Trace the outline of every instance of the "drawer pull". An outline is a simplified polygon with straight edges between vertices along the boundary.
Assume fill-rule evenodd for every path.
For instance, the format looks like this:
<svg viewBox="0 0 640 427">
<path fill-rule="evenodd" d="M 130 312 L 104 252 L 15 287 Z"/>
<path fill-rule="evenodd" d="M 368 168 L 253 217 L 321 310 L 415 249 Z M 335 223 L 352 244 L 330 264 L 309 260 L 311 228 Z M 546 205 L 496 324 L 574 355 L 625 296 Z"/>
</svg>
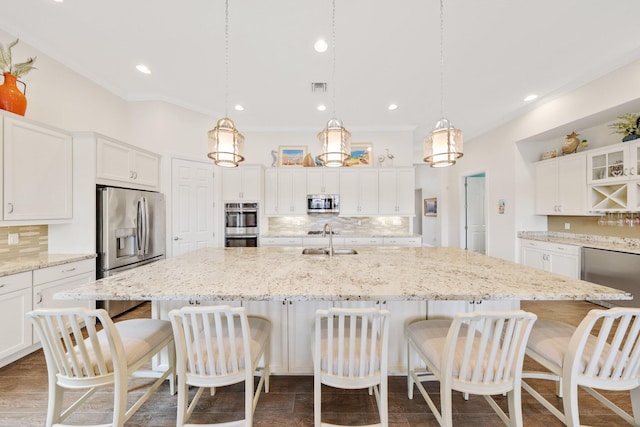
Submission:
<svg viewBox="0 0 640 427">
<path fill-rule="evenodd" d="M 72 272 L 76 270 L 75 266 L 74 268 L 71 268 L 66 270 L 62 270 L 61 273 L 67 273 Z"/>
<path fill-rule="evenodd" d="M 37 294 L 38 299 L 36 303 L 37 304 L 43 303 L 42 302 L 43 300 L 42 295 L 39 291 Z"/>
<path fill-rule="evenodd" d="M 5 284 L 0 284 L 0 288 L 6 287 L 5 286 Z"/>
</svg>

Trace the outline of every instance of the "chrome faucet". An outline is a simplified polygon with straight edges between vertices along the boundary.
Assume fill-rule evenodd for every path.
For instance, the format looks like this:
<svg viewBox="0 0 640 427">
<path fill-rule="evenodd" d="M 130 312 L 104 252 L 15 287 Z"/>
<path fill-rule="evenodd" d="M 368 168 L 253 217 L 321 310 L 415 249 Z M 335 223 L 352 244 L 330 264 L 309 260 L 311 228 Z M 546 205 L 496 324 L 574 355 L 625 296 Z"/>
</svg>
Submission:
<svg viewBox="0 0 640 427">
<path fill-rule="evenodd" d="M 325 223 L 323 228 L 322 237 L 325 237 L 327 228 L 329 229 L 329 253 L 330 257 L 333 255 L 334 251 L 332 238 L 333 234 L 332 228 L 331 224 L 327 223 Z"/>
</svg>

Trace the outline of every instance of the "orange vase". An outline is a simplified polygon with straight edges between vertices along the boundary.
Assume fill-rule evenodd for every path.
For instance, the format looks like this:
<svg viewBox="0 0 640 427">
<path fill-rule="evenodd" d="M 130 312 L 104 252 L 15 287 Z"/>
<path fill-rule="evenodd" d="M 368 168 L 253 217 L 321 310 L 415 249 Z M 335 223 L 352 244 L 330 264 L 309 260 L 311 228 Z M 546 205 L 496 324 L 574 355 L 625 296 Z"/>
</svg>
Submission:
<svg viewBox="0 0 640 427">
<path fill-rule="evenodd" d="M 24 116 L 26 111 L 27 103 L 26 96 L 20 91 L 16 85 L 17 79 L 15 75 L 4 72 L 4 83 L 0 87 L 0 109 L 12 112 L 16 114 Z"/>
</svg>

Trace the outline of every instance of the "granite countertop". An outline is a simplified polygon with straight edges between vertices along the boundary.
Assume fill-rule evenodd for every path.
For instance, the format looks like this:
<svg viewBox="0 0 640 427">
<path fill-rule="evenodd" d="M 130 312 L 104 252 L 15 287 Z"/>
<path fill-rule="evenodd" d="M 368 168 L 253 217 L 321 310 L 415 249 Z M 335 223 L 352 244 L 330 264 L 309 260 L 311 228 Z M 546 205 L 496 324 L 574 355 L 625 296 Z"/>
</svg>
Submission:
<svg viewBox="0 0 640 427">
<path fill-rule="evenodd" d="M 42 254 L 17 258 L 12 260 L 0 261 L 0 276 L 4 276 L 44 268 L 82 260 L 95 258 L 97 254 L 93 253 L 91 254 Z"/>
<path fill-rule="evenodd" d="M 617 251 L 631 253 L 640 254 L 640 239 L 624 238 L 605 236 L 585 235 L 569 233 L 547 232 L 546 231 L 530 232 L 520 231 L 517 237 L 525 239 L 572 245 L 591 248 Z"/>
<path fill-rule="evenodd" d="M 166 300 L 200 300 L 223 301 L 253 300 L 260 301 L 413 300 L 538 300 L 631 299 L 631 295 L 622 291 L 588 282 L 574 279 L 457 248 L 369 247 L 357 248 L 358 255 L 302 255 L 300 248 L 260 247 L 256 248 L 205 248 L 183 255 L 163 260 L 96 281 L 91 284 L 55 294 L 58 299 Z"/>
</svg>

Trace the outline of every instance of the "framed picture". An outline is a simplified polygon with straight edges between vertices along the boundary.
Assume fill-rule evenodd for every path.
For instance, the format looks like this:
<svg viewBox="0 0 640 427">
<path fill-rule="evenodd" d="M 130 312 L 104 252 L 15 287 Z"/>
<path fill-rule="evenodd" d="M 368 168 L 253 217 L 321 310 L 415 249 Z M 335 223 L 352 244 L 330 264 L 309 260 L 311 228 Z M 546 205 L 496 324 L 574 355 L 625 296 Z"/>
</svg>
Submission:
<svg viewBox="0 0 640 427">
<path fill-rule="evenodd" d="M 307 146 L 279 146 L 278 158 L 279 160 L 278 165 L 281 167 L 303 167 L 304 158 L 307 154 Z"/>
<path fill-rule="evenodd" d="M 351 143 L 351 157 L 345 162 L 345 166 L 353 167 L 358 166 L 362 167 L 365 166 L 372 166 L 372 143 Z"/>
<path fill-rule="evenodd" d="M 427 216 L 437 216 L 437 198 L 426 198 L 428 199 L 424 199 L 424 215 Z"/>
</svg>

